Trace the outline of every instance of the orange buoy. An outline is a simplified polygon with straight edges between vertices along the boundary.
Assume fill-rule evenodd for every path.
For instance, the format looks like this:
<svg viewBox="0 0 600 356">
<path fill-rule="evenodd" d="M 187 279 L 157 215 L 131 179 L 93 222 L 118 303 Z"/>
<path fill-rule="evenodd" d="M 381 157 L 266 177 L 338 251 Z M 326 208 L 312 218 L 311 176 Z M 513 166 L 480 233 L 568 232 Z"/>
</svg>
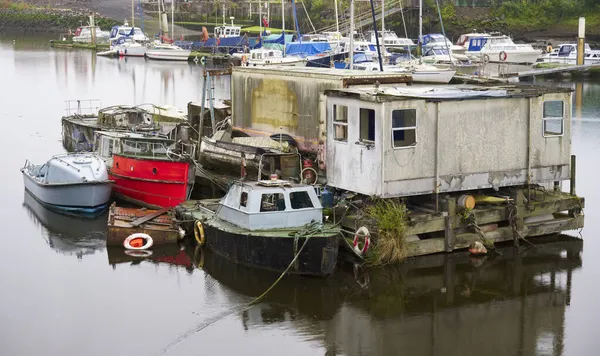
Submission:
<svg viewBox="0 0 600 356">
<path fill-rule="evenodd" d="M 131 239 L 130 244 L 131 246 L 137 248 L 142 247 L 144 244 L 144 239 L 140 238 L 136 238 L 132 240 Z"/>
</svg>

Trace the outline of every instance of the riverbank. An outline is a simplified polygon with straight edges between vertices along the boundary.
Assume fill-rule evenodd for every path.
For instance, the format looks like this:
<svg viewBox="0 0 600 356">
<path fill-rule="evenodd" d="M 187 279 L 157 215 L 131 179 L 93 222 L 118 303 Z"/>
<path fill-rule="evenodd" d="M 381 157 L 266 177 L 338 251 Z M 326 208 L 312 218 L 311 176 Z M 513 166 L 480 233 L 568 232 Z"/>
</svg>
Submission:
<svg viewBox="0 0 600 356">
<path fill-rule="evenodd" d="M 28 31 L 32 32 L 65 31 L 69 29 L 73 31 L 79 26 L 89 23 L 89 15 L 92 11 L 82 8 L 51 8 L 37 7 L 32 5 L 21 3 L 15 4 L 9 3 L 4 5 L 0 5 L 0 31 Z M 105 17 L 98 13 L 95 13 L 95 18 L 96 24 L 105 30 L 109 29 L 113 26 L 119 24 L 115 20 Z"/>
</svg>

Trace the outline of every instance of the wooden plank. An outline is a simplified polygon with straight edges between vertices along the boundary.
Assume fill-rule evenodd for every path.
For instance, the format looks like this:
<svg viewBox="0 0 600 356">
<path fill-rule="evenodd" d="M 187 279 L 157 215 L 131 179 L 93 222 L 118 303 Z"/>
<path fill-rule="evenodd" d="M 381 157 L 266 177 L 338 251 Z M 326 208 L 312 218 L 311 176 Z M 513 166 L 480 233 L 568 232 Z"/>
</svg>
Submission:
<svg viewBox="0 0 600 356">
<path fill-rule="evenodd" d="M 164 214 L 170 210 L 172 208 L 164 208 L 162 209 L 137 219 L 134 221 L 130 223 L 132 227 L 136 227 L 144 223 Z"/>
</svg>

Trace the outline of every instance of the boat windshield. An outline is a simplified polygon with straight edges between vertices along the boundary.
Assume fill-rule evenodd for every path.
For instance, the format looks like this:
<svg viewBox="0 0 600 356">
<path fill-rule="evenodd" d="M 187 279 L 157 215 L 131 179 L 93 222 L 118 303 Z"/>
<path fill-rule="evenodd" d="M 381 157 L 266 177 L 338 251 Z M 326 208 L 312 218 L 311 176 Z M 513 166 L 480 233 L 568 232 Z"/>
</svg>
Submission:
<svg viewBox="0 0 600 356">
<path fill-rule="evenodd" d="M 122 146 L 122 153 L 125 155 L 129 155 L 139 157 L 166 158 L 168 147 L 173 143 L 169 140 L 162 141 L 160 140 L 155 141 L 133 140 L 127 140 L 123 139 L 125 140 L 121 140 Z"/>
</svg>

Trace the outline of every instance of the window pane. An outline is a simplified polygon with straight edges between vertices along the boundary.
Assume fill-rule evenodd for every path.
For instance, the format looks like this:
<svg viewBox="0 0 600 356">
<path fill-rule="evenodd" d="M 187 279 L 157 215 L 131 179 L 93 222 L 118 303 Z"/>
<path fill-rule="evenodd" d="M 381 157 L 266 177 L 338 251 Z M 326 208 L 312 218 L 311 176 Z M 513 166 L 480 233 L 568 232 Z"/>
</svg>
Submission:
<svg viewBox="0 0 600 356">
<path fill-rule="evenodd" d="M 282 193 L 278 193 L 276 194 L 263 194 L 261 198 L 261 207 L 260 212 L 281 211 L 285 210 L 285 202 L 284 197 Z"/>
<path fill-rule="evenodd" d="M 290 193 L 290 201 L 292 209 L 314 208 L 312 207 L 314 207 L 311 200 L 309 195 L 308 192 L 304 191 L 299 191 L 301 192 L 294 192 Z"/>
<path fill-rule="evenodd" d="M 338 141 L 340 141 L 347 142 L 348 136 L 348 131 L 347 133 L 348 127 L 345 125 L 340 125 L 334 124 L 334 139 Z"/>
<path fill-rule="evenodd" d="M 545 101 L 544 104 L 543 111 L 543 115 L 545 118 L 550 117 L 563 117 L 563 101 Z"/>
<path fill-rule="evenodd" d="M 334 122 L 347 122 L 348 120 L 348 110 L 347 106 L 337 105 L 333 105 L 333 112 Z"/>
<path fill-rule="evenodd" d="M 416 129 L 409 129 L 405 130 L 393 130 L 392 132 L 393 148 L 401 147 L 405 147 L 412 146 L 416 144 Z"/>
<path fill-rule="evenodd" d="M 545 119 L 544 122 L 544 135 L 548 136 L 549 135 L 562 135 L 563 133 L 563 120 L 561 119 Z"/>
<path fill-rule="evenodd" d="M 392 128 L 416 127 L 416 109 L 410 109 L 408 110 L 392 110 Z"/>
<path fill-rule="evenodd" d="M 240 206 L 245 207 L 246 207 L 247 203 L 248 194 L 247 192 L 243 192 L 241 193 Z"/>
<path fill-rule="evenodd" d="M 367 109 L 361 108 L 360 111 L 360 140 L 365 141 L 375 141 L 375 110 L 371 109 Z"/>
</svg>

